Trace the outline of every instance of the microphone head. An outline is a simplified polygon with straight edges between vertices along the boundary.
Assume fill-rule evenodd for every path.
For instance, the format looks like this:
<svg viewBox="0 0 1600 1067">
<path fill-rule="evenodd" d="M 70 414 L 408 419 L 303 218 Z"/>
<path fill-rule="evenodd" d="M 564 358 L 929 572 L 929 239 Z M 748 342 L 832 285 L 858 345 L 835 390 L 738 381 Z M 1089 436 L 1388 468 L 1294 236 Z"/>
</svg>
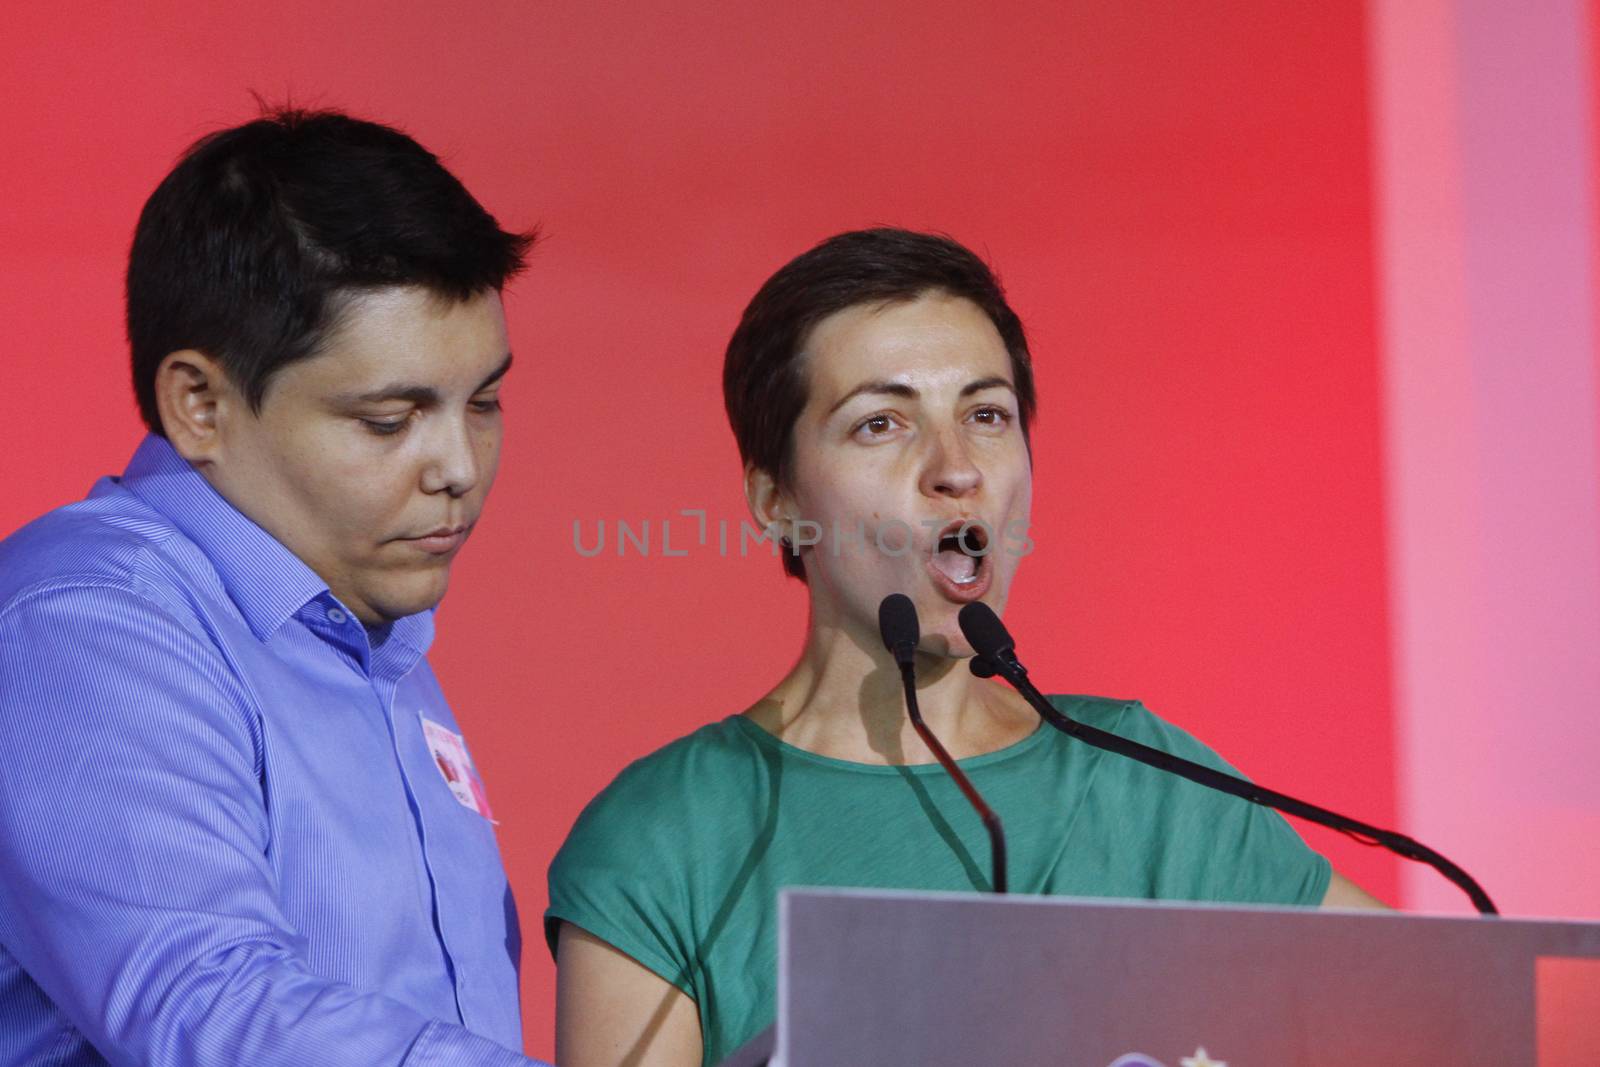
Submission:
<svg viewBox="0 0 1600 1067">
<path fill-rule="evenodd" d="M 908 662 L 913 655 L 920 638 L 920 626 L 915 607 L 910 598 L 901 593 L 891 593 L 880 602 L 879 613 L 880 635 L 886 648 L 895 658 L 897 662 Z"/>
<path fill-rule="evenodd" d="M 963 606 L 958 613 L 958 622 L 963 634 L 978 656 L 990 664 L 999 663 L 1014 649 L 1015 643 L 999 618 L 989 606 L 979 601 L 974 601 Z"/>
</svg>

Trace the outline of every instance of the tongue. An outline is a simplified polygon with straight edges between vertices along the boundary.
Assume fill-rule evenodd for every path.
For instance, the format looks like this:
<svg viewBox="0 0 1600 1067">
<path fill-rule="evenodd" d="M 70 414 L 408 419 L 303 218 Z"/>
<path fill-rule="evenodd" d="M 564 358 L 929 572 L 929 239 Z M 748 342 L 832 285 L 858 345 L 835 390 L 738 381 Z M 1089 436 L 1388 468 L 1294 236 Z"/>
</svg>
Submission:
<svg viewBox="0 0 1600 1067">
<path fill-rule="evenodd" d="M 976 574 L 976 559 L 956 549 L 942 549 L 934 554 L 933 559 L 934 566 L 953 581 L 964 582 L 971 580 Z"/>
</svg>

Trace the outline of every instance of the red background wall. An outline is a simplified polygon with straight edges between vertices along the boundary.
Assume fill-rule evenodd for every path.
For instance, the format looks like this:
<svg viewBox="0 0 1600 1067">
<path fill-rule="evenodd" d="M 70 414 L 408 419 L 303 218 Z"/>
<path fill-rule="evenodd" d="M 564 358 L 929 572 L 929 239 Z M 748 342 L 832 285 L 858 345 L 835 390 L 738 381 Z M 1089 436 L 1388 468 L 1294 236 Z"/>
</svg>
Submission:
<svg viewBox="0 0 1600 1067">
<path fill-rule="evenodd" d="M 95 476 L 119 471 L 139 438 L 121 340 L 120 274 L 141 201 L 189 140 L 254 113 L 251 96 L 344 108 L 402 126 L 434 149 L 507 225 L 541 224 L 550 236 L 507 300 L 518 363 L 507 390 L 509 444 L 488 517 L 457 566 L 433 659 L 487 777 L 525 924 L 524 994 L 529 1051 L 550 1053 L 554 971 L 537 935 L 545 866 L 583 803 L 629 759 L 757 697 L 799 651 L 804 596 L 767 557 L 580 558 L 572 547 L 572 522 L 663 520 L 698 506 L 735 524 L 743 515 L 736 456 L 717 390 L 721 348 L 743 304 L 770 270 L 826 234 L 874 222 L 945 230 L 993 257 L 1032 333 L 1043 409 L 1036 436 L 1036 555 L 1025 565 L 1008 616 L 1036 677 L 1053 689 L 1140 697 L 1263 781 L 1383 824 L 1395 818 L 1363 18 L 1361 5 L 1019 4 L 979 18 L 957 3 L 809 4 L 804 10 L 718 3 L 660 12 L 633 5 L 293 3 L 229 8 L 156 0 L 136 6 L 11 9 L 0 49 L 0 106 L 7 156 L 0 170 L 0 534 L 84 493 Z M 1355 879 L 1393 899 L 1394 865 L 1338 837 L 1312 836 Z M 673 544 L 685 543 L 693 520 L 677 518 Z"/>
</svg>

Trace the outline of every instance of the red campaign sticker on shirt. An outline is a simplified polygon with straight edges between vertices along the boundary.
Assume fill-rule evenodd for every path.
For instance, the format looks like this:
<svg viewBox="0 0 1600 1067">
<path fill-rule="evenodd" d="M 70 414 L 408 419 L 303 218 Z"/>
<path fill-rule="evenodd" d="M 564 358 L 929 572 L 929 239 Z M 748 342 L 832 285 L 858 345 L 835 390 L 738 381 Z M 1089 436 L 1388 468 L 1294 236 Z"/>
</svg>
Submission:
<svg viewBox="0 0 1600 1067">
<path fill-rule="evenodd" d="M 1600 1060 L 1600 959 L 1539 956 L 1536 963 L 1537 1067 L 1591 1067 Z"/>
<path fill-rule="evenodd" d="M 459 803 L 491 822 L 495 822 L 487 800 L 486 792 L 468 753 L 462 736 L 422 716 L 421 721 L 427 746 L 446 784 Z"/>
</svg>

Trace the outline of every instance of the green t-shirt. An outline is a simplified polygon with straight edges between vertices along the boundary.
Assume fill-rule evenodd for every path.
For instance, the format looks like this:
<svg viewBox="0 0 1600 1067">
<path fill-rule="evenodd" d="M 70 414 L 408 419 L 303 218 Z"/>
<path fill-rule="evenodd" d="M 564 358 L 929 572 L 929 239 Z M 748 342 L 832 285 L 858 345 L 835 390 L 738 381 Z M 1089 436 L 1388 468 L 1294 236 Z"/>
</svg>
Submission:
<svg viewBox="0 0 1600 1067">
<path fill-rule="evenodd" d="M 786 886 L 822 886 L 967 891 L 990 889 L 988 839 L 976 814 L 939 765 L 876 766 L 823 757 L 783 743 L 743 716 L 732 716 L 686 736 L 630 766 L 585 809 L 550 867 L 546 933 L 554 952 L 560 921 L 570 921 L 627 954 L 689 995 L 698 1005 L 707 1065 L 716 1063 L 771 1022 L 775 1014 L 777 893 Z M 1321 903 L 1331 869 L 1276 813 L 1088 746 L 1043 725 L 1022 742 L 959 763 L 1004 824 L 1013 893 L 1310 905 Z M 1084 697 L 1051 697 L 1058 709 L 1081 721 L 1219 769 L 1231 769 L 1206 747 L 1136 703 Z"/>
</svg>

